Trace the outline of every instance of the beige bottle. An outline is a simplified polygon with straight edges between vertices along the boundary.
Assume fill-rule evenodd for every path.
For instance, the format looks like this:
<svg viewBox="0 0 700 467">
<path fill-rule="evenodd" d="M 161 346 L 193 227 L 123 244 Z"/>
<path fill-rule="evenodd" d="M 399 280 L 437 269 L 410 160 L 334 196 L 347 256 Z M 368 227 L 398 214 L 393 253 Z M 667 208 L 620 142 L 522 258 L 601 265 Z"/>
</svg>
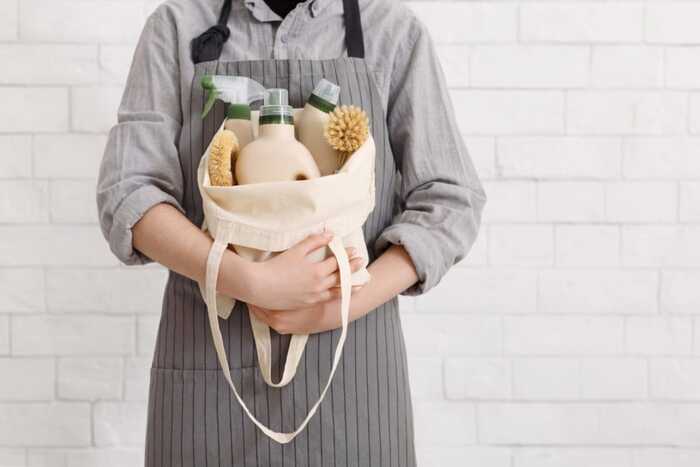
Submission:
<svg viewBox="0 0 700 467">
<path fill-rule="evenodd" d="M 288 105 L 288 95 L 286 89 L 270 89 L 265 92 L 264 103 L 260 110 L 258 138 L 243 148 L 236 162 L 235 169 L 235 176 L 239 184 L 244 184 L 279 181 L 303 180 L 315 178 L 320 176 L 319 170 L 310 152 L 305 146 L 295 139 L 292 107 Z"/>
<path fill-rule="evenodd" d="M 309 149 L 319 169 L 322 176 L 333 174 L 339 168 L 337 152 L 329 144 L 324 136 L 324 129 L 329 117 L 329 113 L 336 107 L 340 90 L 339 86 L 323 78 L 317 84 L 300 114 L 296 123 L 297 138 Z"/>
<path fill-rule="evenodd" d="M 239 150 L 246 146 L 248 144 L 253 141 L 254 137 L 251 122 L 251 111 L 249 105 L 245 104 L 229 104 L 226 115 L 226 120 L 223 127 L 234 132 L 239 142 Z"/>
</svg>

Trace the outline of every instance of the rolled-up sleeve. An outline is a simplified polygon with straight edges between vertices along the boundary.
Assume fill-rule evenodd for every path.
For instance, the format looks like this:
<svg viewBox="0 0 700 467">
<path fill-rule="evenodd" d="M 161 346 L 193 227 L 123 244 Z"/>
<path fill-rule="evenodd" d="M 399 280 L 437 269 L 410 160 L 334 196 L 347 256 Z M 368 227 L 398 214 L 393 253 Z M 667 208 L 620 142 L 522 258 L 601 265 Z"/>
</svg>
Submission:
<svg viewBox="0 0 700 467">
<path fill-rule="evenodd" d="M 380 235 L 374 245 L 376 254 L 380 254 L 391 244 L 403 245 L 412 261 L 418 274 L 418 282 L 405 291 L 403 295 L 420 295 L 435 286 L 451 266 L 465 257 L 477 237 L 486 196 L 459 131 L 443 72 L 430 37 L 423 25 L 415 19 L 412 39 L 406 42 L 395 59 L 389 92 L 387 118 L 390 140 L 400 174 L 399 198 L 400 202 L 398 213 L 391 224 Z"/>
<path fill-rule="evenodd" d="M 132 228 L 152 206 L 162 203 L 167 203 L 182 211 L 183 181 L 177 146 L 182 124 L 180 97 L 177 37 L 174 24 L 166 19 L 161 10 L 157 10 L 147 20 L 137 45 L 118 112 L 117 124 L 110 129 L 97 181 L 97 204 L 101 229 L 113 253 L 125 264 L 144 264 L 152 261 L 133 248 Z"/>
</svg>

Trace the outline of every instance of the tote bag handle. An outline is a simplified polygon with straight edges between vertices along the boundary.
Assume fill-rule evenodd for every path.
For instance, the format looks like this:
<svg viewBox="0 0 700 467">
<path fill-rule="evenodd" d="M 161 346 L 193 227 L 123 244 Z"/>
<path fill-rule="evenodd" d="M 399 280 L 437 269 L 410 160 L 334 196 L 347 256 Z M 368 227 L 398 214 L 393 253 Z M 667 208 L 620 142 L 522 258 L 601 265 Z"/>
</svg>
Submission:
<svg viewBox="0 0 700 467">
<path fill-rule="evenodd" d="M 337 260 L 339 268 L 341 293 L 341 321 L 342 327 L 341 334 L 334 353 L 333 364 L 327 381 L 319 398 L 312 407 L 303 421 L 293 432 L 277 432 L 264 425 L 251 413 L 239 394 L 232 380 L 228 361 L 218 320 L 216 293 L 216 284 L 221 261 L 230 239 L 230 226 L 222 223 L 219 227 L 209 254 L 206 267 L 205 284 L 205 298 L 210 326 L 214 344 L 222 371 L 226 380 L 238 401 L 251 421 L 267 436 L 281 444 L 289 443 L 304 429 L 317 410 L 331 384 L 332 379 L 339 363 L 347 333 L 351 288 L 351 271 L 347 254 L 340 238 L 336 236 L 332 239 L 328 246 Z M 300 352 L 298 348 L 300 342 L 306 343 L 307 335 L 298 340 L 294 348 L 290 342 L 290 353 L 295 348 L 297 353 L 288 356 L 283 377 L 279 384 L 272 384 L 278 387 L 286 384 L 285 377 L 291 378 L 296 370 L 296 366 L 303 351 L 303 345 Z M 290 377 L 287 373 L 290 357 L 293 357 L 294 367 Z M 265 353 L 269 372 L 269 350 Z M 269 345 L 269 327 L 266 331 Z M 256 346 L 261 346 L 256 340 Z"/>
</svg>

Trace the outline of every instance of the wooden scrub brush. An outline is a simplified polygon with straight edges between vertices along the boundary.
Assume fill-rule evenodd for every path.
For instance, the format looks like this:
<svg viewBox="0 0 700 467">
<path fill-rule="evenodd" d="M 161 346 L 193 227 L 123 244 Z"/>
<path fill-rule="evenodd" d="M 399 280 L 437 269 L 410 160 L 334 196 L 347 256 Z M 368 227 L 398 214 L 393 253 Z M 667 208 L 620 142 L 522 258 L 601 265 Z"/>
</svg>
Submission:
<svg viewBox="0 0 700 467">
<path fill-rule="evenodd" d="M 329 119 L 325 128 L 324 135 L 331 147 L 337 151 L 338 155 L 338 167 L 342 167 L 348 157 L 360 148 L 368 138 L 369 132 L 369 124 L 367 115 L 361 108 L 354 106 L 348 106 L 345 105 L 336 107 L 333 111 L 329 113 Z"/>
<path fill-rule="evenodd" d="M 211 186 L 232 186 L 234 182 L 232 170 L 232 166 L 239 149 L 239 143 L 234 131 L 223 129 L 215 135 L 212 141 L 208 162 L 208 169 Z"/>
</svg>

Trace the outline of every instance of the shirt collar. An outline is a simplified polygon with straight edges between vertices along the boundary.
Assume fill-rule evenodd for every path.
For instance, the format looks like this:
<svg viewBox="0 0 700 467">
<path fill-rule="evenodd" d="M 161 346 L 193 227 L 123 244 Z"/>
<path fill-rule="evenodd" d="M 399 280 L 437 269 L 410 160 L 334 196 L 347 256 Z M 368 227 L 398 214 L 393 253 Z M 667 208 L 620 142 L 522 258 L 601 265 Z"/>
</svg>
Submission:
<svg viewBox="0 0 700 467">
<path fill-rule="evenodd" d="M 243 0 L 244 4 L 251 12 L 256 19 L 262 22 L 282 21 L 282 18 L 273 11 L 269 7 L 264 0 Z M 305 3 L 313 18 L 319 15 L 323 9 L 335 0 L 306 0 L 302 3 Z"/>
</svg>

